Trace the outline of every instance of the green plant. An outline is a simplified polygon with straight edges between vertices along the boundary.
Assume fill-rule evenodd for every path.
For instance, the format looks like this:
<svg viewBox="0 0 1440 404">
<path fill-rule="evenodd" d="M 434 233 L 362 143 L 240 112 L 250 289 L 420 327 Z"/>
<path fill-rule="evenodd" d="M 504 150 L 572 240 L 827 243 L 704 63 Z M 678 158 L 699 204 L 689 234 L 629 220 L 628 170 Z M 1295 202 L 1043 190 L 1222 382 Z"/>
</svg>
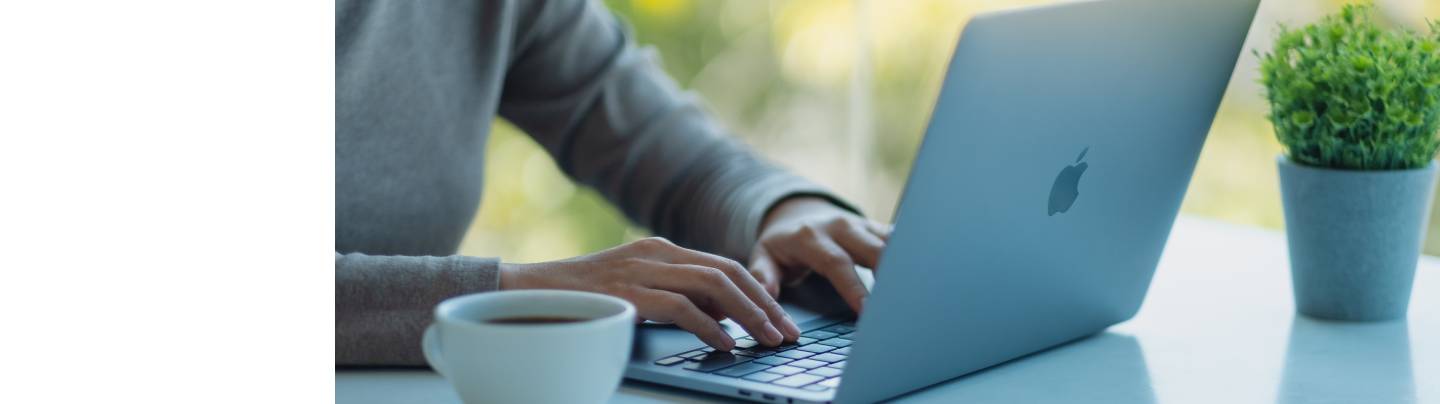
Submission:
<svg viewBox="0 0 1440 404">
<path fill-rule="evenodd" d="M 1386 170 L 1419 168 L 1430 164 L 1440 143 L 1436 133 L 1440 128 L 1440 22 L 1430 22 L 1430 37 L 1410 30 L 1385 30 L 1377 26 L 1372 17 L 1373 5 L 1348 5 L 1337 15 L 1329 15 L 1317 23 L 1294 29 L 1282 25 L 1272 53 L 1260 55 L 1261 82 L 1265 87 L 1276 135 L 1291 161 L 1304 165 L 1351 170 Z"/>
</svg>

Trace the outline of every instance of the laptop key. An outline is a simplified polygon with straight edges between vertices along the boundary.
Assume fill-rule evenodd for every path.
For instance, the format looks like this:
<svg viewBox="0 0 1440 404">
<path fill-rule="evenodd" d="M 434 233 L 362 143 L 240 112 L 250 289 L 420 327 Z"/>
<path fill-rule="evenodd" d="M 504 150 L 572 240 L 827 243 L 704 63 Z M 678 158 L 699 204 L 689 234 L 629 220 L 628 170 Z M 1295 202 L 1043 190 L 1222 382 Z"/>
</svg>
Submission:
<svg viewBox="0 0 1440 404">
<path fill-rule="evenodd" d="M 769 382 L 785 377 L 784 375 L 780 374 L 762 371 L 744 376 L 743 379 L 748 380 L 760 382 Z"/>
<path fill-rule="evenodd" d="M 846 347 L 852 345 L 853 341 L 843 338 L 834 338 L 830 339 L 819 341 L 819 344 L 829 345 L 835 347 Z"/>
<path fill-rule="evenodd" d="M 847 346 L 846 347 L 842 347 L 837 349 L 833 351 L 831 351 L 831 353 L 843 355 L 849 355 L 851 350 L 851 347 Z"/>
<path fill-rule="evenodd" d="M 846 334 L 854 332 L 855 330 L 853 323 L 845 323 L 841 324 L 838 324 L 823 328 L 821 330 L 834 333 L 841 334 Z"/>
<path fill-rule="evenodd" d="M 754 362 L 769 365 L 783 365 L 793 361 L 792 359 L 776 356 L 766 356 L 768 357 L 763 357 L 753 360 Z"/>
<path fill-rule="evenodd" d="M 736 349 L 731 351 L 732 354 L 737 355 L 741 355 L 754 358 L 762 357 L 772 355 L 779 351 L 768 350 L 762 347 L 757 346 L 752 348 L 744 349 Z"/>
<path fill-rule="evenodd" d="M 804 351 L 796 349 L 797 350 L 791 350 L 778 353 L 776 356 L 779 356 L 792 359 L 802 359 L 807 358 L 814 355 L 814 353 Z"/>
<path fill-rule="evenodd" d="M 767 370 L 767 372 L 775 373 L 783 375 L 792 375 L 804 372 L 806 369 L 802 368 L 785 365 L 781 365 Z"/>
<path fill-rule="evenodd" d="M 834 378 L 830 378 L 823 381 L 817 384 L 824 386 L 833 388 L 838 387 L 838 383 L 840 382 L 840 378 L 836 377 Z"/>
<path fill-rule="evenodd" d="M 824 391 L 830 388 L 820 385 L 816 384 L 806 385 L 801 389 L 812 391 Z"/>
<path fill-rule="evenodd" d="M 668 357 L 657 360 L 654 363 L 657 365 L 666 366 L 670 366 L 679 363 L 684 362 L 685 358 L 680 357 L 676 356 L 671 356 L 673 357 Z"/>
<path fill-rule="evenodd" d="M 734 354 L 739 355 L 746 355 L 746 357 L 753 357 L 758 358 L 769 357 L 769 355 L 775 355 L 777 351 L 770 351 L 770 349 L 759 349 L 751 348 L 749 349 L 734 349 Z"/>
<path fill-rule="evenodd" d="M 821 330 L 816 330 L 800 334 L 803 336 L 822 340 L 832 338 L 839 336 L 839 334 Z"/>
<path fill-rule="evenodd" d="M 809 374 L 797 374 L 770 382 L 773 384 L 789 387 L 799 387 L 825 379 L 823 377 Z"/>
<path fill-rule="evenodd" d="M 758 343 L 758 342 L 748 337 L 735 340 L 735 348 L 741 349 L 745 349 L 755 347 Z"/>
<path fill-rule="evenodd" d="M 828 363 L 814 360 L 806 359 L 802 359 L 786 364 L 789 366 L 798 367 L 807 369 L 811 369 L 826 366 L 828 365 Z"/>
<path fill-rule="evenodd" d="M 747 351 L 755 353 L 772 353 L 784 350 L 784 348 L 778 347 L 767 347 L 758 344 L 750 347 L 741 348 L 737 348 L 737 350 Z"/>
<path fill-rule="evenodd" d="M 827 366 L 834 368 L 840 369 L 844 369 L 845 365 L 846 365 L 846 361 L 839 361 L 841 362 L 836 362 L 829 365 Z"/>
<path fill-rule="evenodd" d="M 806 345 L 811 344 L 819 340 L 815 338 L 808 337 L 802 336 L 797 339 L 796 344 L 801 345 Z"/>
<path fill-rule="evenodd" d="M 807 359 L 827 362 L 830 363 L 846 360 L 849 356 L 832 353 L 824 353 L 812 357 Z"/>
<path fill-rule="evenodd" d="M 813 369 L 807 370 L 805 373 L 813 374 L 826 377 L 831 377 L 840 376 L 843 372 L 839 369 L 828 367 L 821 367 Z"/>
<path fill-rule="evenodd" d="M 749 358 L 733 355 L 726 352 L 712 352 L 701 359 L 697 361 L 693 358 L 682 367 L 685 369 L 695 371 L 708 373 L 716 370 L 743 363 L 748 362 Z"/>
<path fill-rule="evenodd" d="M 678 355 L 679 356 L 685 358 L 692 358 L 700 356 L 705 354 L 705 352 L 704 351 L 696 350 L 697 351 L 692 351 Z"/>
<path fill-rule="evenodd" d="M 732 377 L 741 377 L 753 373 L 765 370 L 770 368 L 773 366 L 752 362 L 748 362 L 722 369 L 713 373 L 717 375 Z"/>
<path fill-rule="evenodd" d="M 815 353 L 822 353 L 830 351 L 836 348 L 831 346 L 820 344 L 812 344 L 799 347 L 798 350 Z"/>
</svg>

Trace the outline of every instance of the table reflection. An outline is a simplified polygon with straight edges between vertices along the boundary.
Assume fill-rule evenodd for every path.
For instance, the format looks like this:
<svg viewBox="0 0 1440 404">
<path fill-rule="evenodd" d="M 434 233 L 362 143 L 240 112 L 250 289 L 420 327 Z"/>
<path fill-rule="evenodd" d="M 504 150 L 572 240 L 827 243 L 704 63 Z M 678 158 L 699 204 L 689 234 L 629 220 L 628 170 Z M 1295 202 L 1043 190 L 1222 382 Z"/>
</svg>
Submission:
<svg viewBox="0 0 1440 404">
<path fill-rule="evenodd" d="M 1332 402 L 1406 403 L 1416 401 L 1408 325 L 1405 321 L 1377 323 L 1344 323 L 1318 320 L 1298 316 L 1292 320 L 1277 401 L 1282 404 Z"/>
<path fill-rule="evenodd" d="M 969 402 L 1034 403 L 1058 402 L 1073 403 L 1156 403 L 1144 354 L 1135 337 L 1111 332 L 1107 332 L 1045 351 L 931 388 L 902 397 L 900 402 Z"/>
</svg>

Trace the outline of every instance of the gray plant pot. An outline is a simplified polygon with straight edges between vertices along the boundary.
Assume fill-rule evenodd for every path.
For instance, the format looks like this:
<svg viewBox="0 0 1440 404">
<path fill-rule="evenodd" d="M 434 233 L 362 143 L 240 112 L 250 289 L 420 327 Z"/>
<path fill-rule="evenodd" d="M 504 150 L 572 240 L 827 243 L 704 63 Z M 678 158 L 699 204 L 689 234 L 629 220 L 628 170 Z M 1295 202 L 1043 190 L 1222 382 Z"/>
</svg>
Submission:
<svg viewBox="0 0 1440 404">
<path fill-rule="evenodd" d="M 1298 165 L 1282 155 L 1277 158 L 1288 241 L 1296 311 L 1311 317 L 1347 321 L 1381 321 L 1402 318 L 1406 315 L 1415 271 L 1422 244 L 1435 182 L 1436 168 L 1435 162 L 1422 169 L 1377 171 L 1337 170 Z"/>
</svg>

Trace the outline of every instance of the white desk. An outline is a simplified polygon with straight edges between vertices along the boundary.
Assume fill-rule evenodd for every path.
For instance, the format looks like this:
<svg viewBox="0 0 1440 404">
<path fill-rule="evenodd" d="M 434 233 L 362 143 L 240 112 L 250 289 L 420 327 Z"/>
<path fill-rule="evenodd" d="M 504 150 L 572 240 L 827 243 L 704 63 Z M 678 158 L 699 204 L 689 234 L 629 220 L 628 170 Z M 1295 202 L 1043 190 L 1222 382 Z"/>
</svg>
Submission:
<svg viewBox="0 0 1440 404">
<path fill-rule="evenodd" d="M 1284 234 L 1183 216 L 1177 223 L 1144 306 L 1135 319 L 1112 327 L 1109 332 L 901 397 L 902 402 L 1019 403 L 1055 402 L 1076 403 L 1440 403 L 1440 259 L 1425 256 L 1418 270 L 1408 321 L 1377 324 L 1337 324 L 1295 317 L 1291 298 Z M 336 403 L 453 403 L 459 401 L 443 379 L 431 372 L 418 370 L 366 370 L 336 372 Z M 720 397 L 626 381 L 613 401 L 623 403 L 726 401 Z"/>
</svg>

